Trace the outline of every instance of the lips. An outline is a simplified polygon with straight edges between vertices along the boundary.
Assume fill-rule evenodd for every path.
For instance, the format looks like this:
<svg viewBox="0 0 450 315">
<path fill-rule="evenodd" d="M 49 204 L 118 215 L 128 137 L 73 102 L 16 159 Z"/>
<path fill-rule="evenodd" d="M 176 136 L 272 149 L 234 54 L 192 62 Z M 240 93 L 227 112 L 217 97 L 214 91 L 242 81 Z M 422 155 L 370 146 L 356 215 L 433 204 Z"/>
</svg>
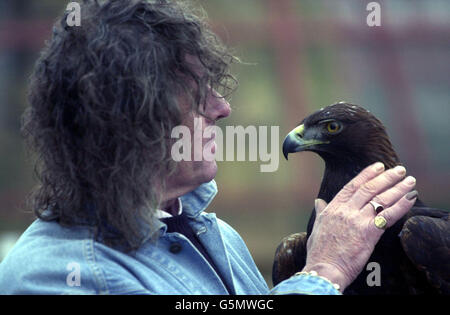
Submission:
<svg viewBox="0 0 450 315">
<path fill-rule="evenodd" d="M 215 153 L 216 148 L 215 135 L 215 133 L 212 137 L 205 139 L 205 142 L 203 146 L 204 150 L 206 148 L 209 148 L 211 153 Z"/>
<path fill-rule="evenodd" d="M 211 153 L 215 154 L 216 148 L 216 143 L 213 139 L 210 150 L 211 152 Z M 210 143 L 209 141 L 208 144 Z"/>
<path fill-rule="evenodd" d="M 216 137 L 216 132 L 215 125 L 210 125 L 206 127 L 203 133 L 204 135 L 206 130 L 208 130 L 207 134 L 208 133 L 209 133 L 213 134 L 208 138 L 203 137 L 205 138 L 203 138 L 205 143 L 211 142 L 209 141 L 214 141 Z M 210 133 L 209 129 L 211 129 L 212 127 L 212 131 Z"/>
</svg>

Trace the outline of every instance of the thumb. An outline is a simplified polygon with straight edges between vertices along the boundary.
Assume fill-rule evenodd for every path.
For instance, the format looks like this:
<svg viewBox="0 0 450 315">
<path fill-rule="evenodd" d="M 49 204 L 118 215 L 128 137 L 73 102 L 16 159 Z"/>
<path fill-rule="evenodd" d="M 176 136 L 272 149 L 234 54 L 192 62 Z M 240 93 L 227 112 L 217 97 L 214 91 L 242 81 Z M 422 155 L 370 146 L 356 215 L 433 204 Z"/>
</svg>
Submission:
<svg viewBox="0 0 450 315">
<path fill-rule="evenodd" d="M 324 200 L 317 198 L 319 199 L 315 199 L 315 209 L 316 215 L 320 214 L 327 206 L 328 205 Z"/>
</svg>

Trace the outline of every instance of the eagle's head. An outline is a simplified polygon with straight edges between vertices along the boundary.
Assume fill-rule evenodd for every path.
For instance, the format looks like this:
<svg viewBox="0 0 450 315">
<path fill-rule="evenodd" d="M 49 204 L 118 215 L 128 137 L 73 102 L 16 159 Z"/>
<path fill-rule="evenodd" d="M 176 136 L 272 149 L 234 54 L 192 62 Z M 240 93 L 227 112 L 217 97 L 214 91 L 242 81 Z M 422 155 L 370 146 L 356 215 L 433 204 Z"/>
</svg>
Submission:
<svg viewBox="0 0 450 315">
<path fill-rule="evenodd" d="M 343 102 L 339 102 L 319 110 L 307 117 L 294 129 L 288 134 L 283 143 L 283 154 L 287 160 L 289 153 L 304 151 L 311 151 L 320 155 L 325 161 L 327 166 L 345 167 L 347 169 L 352 166 L 355 172 L 373 163 L 380 161 L 384 163 L 387 169 L 400 164 L 398 157 L 393 148 L 383 124 L 367 110 L 359 106 Z"/>
</svg>

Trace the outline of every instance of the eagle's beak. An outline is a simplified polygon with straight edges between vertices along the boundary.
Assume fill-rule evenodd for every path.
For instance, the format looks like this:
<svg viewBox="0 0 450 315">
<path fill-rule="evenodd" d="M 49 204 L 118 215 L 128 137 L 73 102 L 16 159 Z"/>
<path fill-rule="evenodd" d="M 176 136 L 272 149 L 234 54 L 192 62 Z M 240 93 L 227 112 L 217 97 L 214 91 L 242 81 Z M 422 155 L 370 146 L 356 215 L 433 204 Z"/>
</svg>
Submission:
<svg viewBox="0 0 450 315">
<path fill-rule="evenodd" d="M 328 141 L 322 141 L 315 139 L 306 139 L 305 134 L 305 125 L 301 124 L 290 132 L 286 137 L 283 143 L 282 149 L 284 157 L 288 160 L 288 154 L 296 152 L 305 151 L 309 147 L 320 144 L 329 143 Z"/>
<path fill-rule="evenodd" d="M 290 153 L 297 152 L 297 149 L 302 145 L 303 141 L 304 129 L 305 129 L 303 124 L 302 124 L 291 131 L 286 137 L 283 143 L 283 147 L 282 148 L 283 154 L 286 160 L 288 160 L 288 154 Z"/>
</svg>

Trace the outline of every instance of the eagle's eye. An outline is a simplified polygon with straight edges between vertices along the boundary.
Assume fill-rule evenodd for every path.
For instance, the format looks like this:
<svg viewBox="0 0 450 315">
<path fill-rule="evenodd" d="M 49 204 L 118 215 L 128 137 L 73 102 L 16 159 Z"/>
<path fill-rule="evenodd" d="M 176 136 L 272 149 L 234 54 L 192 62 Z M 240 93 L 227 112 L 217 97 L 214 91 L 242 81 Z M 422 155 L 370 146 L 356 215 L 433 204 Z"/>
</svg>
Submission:
<svg viewBox="0 0 450 315">
<path fill-rule="evenodd" d="M 340 123 L 339 123 L 335 121 L 330 121 L 332 122 L 327 123 L 326 127 L 328 132 L 332 134 L 337 132 L 340 131 L 341 127 Z"/>
</svg>

